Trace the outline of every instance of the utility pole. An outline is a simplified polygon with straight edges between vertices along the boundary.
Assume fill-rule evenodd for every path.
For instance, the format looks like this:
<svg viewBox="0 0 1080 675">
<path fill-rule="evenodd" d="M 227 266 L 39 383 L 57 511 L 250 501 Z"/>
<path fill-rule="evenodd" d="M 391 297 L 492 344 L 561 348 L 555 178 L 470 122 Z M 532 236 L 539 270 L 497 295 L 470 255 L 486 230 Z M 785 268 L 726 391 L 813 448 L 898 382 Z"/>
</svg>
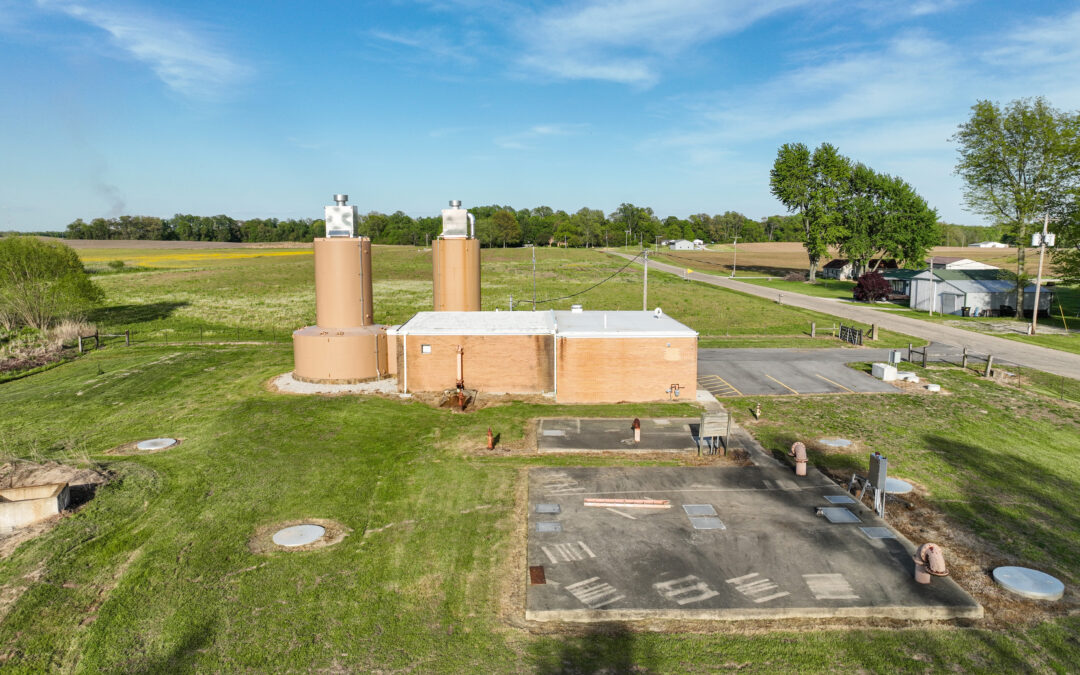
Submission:
<svg viewBox="0 0 1080 675">
<path fill-rule="evenodd" d="M 624 248 L 628 248 L 628 244 L 630 233 L 630 229 L 625 230 L 624 244 Z"/>
<path fill-rule="evenodd" d="M 736 268 L 737 260 L 737 234 L 734 238 L 733 247 L 733 258 L 732 271 L 730 275 L 731 279 L 735 277 Z"/>
<path fill-rule="evenodd" d="M 1053 244 L 1053 236 L 1048 234 L 1048 212 L 1044 214 L 1044 223 L 1041 235 L 1036 235 L 1039 239 L 1040 244 L 1039 249 L 1039 261 L 1034 299 L 1032 322 L 1029 328 L 1029 335 L 1036 335 L 1036 330 L 1037 316 L 1039 307 L 1042 273 L 1045 251 L 1046 247 Z M 1022 315 L 1022 308 L 1024 294 L 1022 290 L 1020 294 L 1021 300 L 1021 305 L 1020 310 Z"/>
<path fill-rule="evenodd" d="M 535 247 L 535 243 L 533 243 L 532 248 L 532 263 L 533 291 L 532 310 L 535 311 L 536 309 L 536 264 Z"/>
<path fill-rule="evenodd" d="M 648 311 L 648 256 L 649 252 L 646 250 L 644 254 L 643 301 L 643 311 Z"/>
</svg>

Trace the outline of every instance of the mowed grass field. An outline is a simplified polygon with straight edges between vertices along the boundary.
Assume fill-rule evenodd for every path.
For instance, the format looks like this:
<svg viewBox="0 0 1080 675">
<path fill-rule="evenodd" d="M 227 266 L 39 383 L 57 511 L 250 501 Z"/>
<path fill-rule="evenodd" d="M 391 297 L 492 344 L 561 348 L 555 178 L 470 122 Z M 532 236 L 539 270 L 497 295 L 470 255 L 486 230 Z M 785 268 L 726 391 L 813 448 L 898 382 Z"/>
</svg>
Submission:
<svg viewBox="0 0 1080 675">
<path fill-rule="evenodd" d="M 215 341 L 253 339 L 287 341 L 293 329 L 314 323 L 313 257 L 310 249 L 102 249 L 78 249 L 87 266 L 100 271 L 94 278 L 106 291 L 107 303 L 90 316 L 103 332 L 136 331 L 136 341 Z M 649 309 L 658 307 L 701 333 L 703 346 L 776 346 L 829 347 L 843 344 L 832 338 L 809 339 L 811 321 L 823 332 L 837 322 L 835 317 L 767 302 L 761 299 L 652 271 L 649 277 Z M 535 279 L 537 309 L 567 309 L 576 302 L 588 309 L 635 310 L 642 309 L 642 270 L 596 250 L 538 248 Z M 416 312 L 431 309 L 431 250 L 397 246 L 374 246 L 372 256 L 375 321 L 389 325 L 404 322 Z M 493 248 L 482 250 L 482 308 L 508 310 L 513 297 L 515 310 L 531 310 L 534 290 L 531 250 Z M 877 346 L 905 346 L 912 338 L 882 331 Z M 122 273 L 107 272 L 109 260 L 124 260 L 126 267 Z M 608 282 L 579 294 L 614 274 Z"/>
<path fill-rule="evenodd" d="M 1080 490 L 1080 408 L 962 375 L 930 373 L 950 392 L 947 396 L 858 395 L 731 400 L 729 405 L 745 424 L 754 403 L 761 400 L 765 418 L 753 429 L 770 449 L 781 450 L 794 438 L 841 435 L 887 453 L 895 473 L 918 483 L 930 508 L 949 517 L 952 538 L 976 537 L 985 546 L 1059 575 L 1070 584 L 1068 603 L 1047 614 L 1037 603 L 966 625 L 877 622 L 690 623 L 661 625 L 526 626 L 523 621 L 525 473 L 531 466 L 649 464 L 632 458 L 539 456 L 525 450 L 529 421 L 537 416 L 676 416 L 697 414 L 690 404 L 569 407 L 516 403 L 457 414 L 412 401 L 355 396 L 301 397 L 270 392 L 264 382 L 292 366 L 287 345 L 113 346 L 38 375 L 0 385 L 0 449 L 9 457 L 99 460 L 115 478 L 81 509 L 0 562 L 0 664 L 5 672 L 433 672 L 536 673 L 637 672 L 1071 672 L 1080 658 L 1075 584 L 1080 578 L 1080 531 L 1076 500 Z M 248 544 L 259 529 L 310 518 L 332 519 L 352 531 L 338 545 L 311 551 L 254 553 Z M 174 450 L 135 457 L 104 454 L 123 443 L 164 435 L 184 439 Z M 845 469 L 859 468 L 863 457 L 814 455 L 814 461 Z M 501 450 L 483 451 L 486 428 L 500 435 Z"/>
</svg>

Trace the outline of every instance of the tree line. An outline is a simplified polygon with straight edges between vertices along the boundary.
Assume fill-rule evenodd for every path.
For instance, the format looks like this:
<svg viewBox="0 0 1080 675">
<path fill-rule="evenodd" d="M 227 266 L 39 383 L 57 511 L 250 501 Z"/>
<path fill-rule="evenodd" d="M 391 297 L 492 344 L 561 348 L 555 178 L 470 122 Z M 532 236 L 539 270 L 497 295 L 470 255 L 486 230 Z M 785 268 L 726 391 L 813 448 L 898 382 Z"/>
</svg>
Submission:
<svg viewBox="0 0 1080 675">
<path fill-rule="evenodd" d="M 654 243 L 658 239 L 697 239 L 713 242 L 748 241 L 799 241 L 802 235 L 798 219 L 791 216 L 775 215 L 758 221 L 731 210 L 719 215 L 696 214 L 684 219 L 670 216 L 660 220 L 651 208 L 625 203 L 609 215 L 598 209 L 583 208 L 572 214 L 546 206 L 524 209 L 495 205 L 479 206 L 468 209 L 476 218 L 476 234 L 484 246 L 508 246 L 557 244 L 574 247 L 621 245 L 627 243 Z M 237 220 L 225 215 L 207 216 L 178 214 L 170 218 L 128 215 L 112 218 L 78 219 L 67 226 L 64 237 L 71 239 L 164 240 L 223 242 L 309 241 L 326 233 L 322 219 L 261 219 Z M 441 217 L 413 218 L 401 211 L 390 214 L 374 212 L 359 216 L 356 232 L 381 244 L 424 245 L 441 232 Z"/>
<path fill-rule="evenodd" d="M 811 152 L 804 143 L 788 143 L 779 148 L 770 176 L 771 193 L 791 211 L 798 214 L 803 230 L 803 240 L 810 262 L 809 278 L 813 282 L 821 260 L 833 246 L 859 267 L 873 271 L 887 257 L 901 264 L 921 264 L 928 250 L 939 243 L 941 234 L 936 212 L 901 178 L 876 172 L 872 168 L 841 155 L 835 146 L 825 143 Z"/>
</svg>

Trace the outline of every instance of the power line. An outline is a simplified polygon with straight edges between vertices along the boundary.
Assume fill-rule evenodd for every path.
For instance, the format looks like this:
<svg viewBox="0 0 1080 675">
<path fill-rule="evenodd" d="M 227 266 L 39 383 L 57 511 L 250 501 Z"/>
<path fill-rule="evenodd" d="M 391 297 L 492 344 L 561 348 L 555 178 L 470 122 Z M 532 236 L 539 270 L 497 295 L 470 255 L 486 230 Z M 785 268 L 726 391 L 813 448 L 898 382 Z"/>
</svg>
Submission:
<svg viewBox="0 0 1080 675">
<path fill-rule="evenodd" d="M 563 300 L 572 298 L 590 291 L 609 281 L 616 276 L 625 270 L 638 259 L 642 257 L 643 253 L 640 253 L 631 259 L 621 268 L 603 280 L 581 291 L 565 296 L 541 300 L 536 301 L 536 304 L 541 304 Z"/>
<path fill-rule="evenodd" d="M 722 268 L 730 269 L 730 266 L 720 263 L 713 262 L 702 259 L 690 258 L 669 253 L 654 252 L 654 256 L 665 256 L 688 261 L 700 264 L 710 265 Z"/>
</svg>

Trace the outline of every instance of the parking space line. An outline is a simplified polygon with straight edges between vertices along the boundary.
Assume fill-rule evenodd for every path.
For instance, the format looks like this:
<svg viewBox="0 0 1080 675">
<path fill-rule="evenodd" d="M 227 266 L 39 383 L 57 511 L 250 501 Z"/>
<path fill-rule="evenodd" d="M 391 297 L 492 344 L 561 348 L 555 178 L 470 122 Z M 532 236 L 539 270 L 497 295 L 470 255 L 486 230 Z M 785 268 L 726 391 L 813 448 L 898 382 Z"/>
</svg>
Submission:
<svg viewBox="0 0 1080 675">
<path fill-rule="evenodd" d="M 819 373 L 817 373 L 816 376 L 825 381 L 850 393 L 858 393 L 853 390 L 828 378 L 825 377 Z"/>
<path fill-rule="evenodd" d="M 715 396 L 728 396 L 732 391 L 736 395 L 740 396 L 744 395 L 740 391 L 718 375 L 707 375 L 698 378 L 698 382 L 707 390 Z"/>
<path fill-rule="evenodd" d="M 794 394 L 799 394 L 799 392 L 773 377 L 771 375 L 765 374 L 766 377 L 787 389 Z"/>
</svg>

